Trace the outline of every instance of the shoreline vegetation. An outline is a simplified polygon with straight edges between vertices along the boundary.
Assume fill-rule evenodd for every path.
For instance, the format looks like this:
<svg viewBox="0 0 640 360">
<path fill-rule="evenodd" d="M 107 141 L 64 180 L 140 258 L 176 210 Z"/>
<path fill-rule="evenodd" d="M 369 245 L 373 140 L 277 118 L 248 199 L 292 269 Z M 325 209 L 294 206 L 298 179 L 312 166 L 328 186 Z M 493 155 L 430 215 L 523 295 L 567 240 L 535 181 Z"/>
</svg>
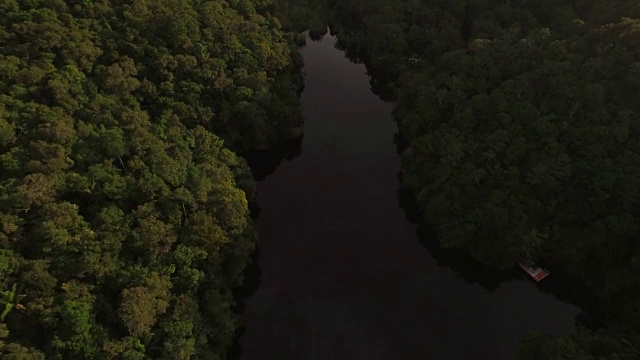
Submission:
<svg viewBox="0 0 640 360">
<path fill-rule="evenodd" d="M 308 29 L 311 39 L 321 38 L 329 26 L 350 59 L 367 64 L 373 91 L 387 101 L 395 101 L 403 165 L 402 184 L 413 193 L 422 222 L 437 233 L 439 246 L 462 250 L 491 268 L 511 268 L 523 257 L 535 258 L 582 287 L 602 319 L 596 329 L 581 328 L 568 338 L 533 334 L 522 340 L 517 359 L 636 359 L 640 354 L 640 115 L 640 6 L 636 0 L 621 0 L 605 3 L 589 0 L 484 1 L 480 0 L 320 0 L 128 1 L 7 0 L 0 7 L 0 219 L 0 357 L 8 359 L 227 359 L 241 321 L 233 291 L 239 287 L 257 243 L 249 206 L 255 198 L 255 178 L 242 154 L 254 154 L 300 135 L 302 74 L 301 32 Z"/>
<path fill-rule="evenodd" d="M 0 4 L 0 182 L 0 287 L 3 312 L 0 320 L 0 356 L 4 359 L 226 359 L 240 321 L 232 291 L 243 282 L 243 273 L 257 242 L 248 205 L 255 198 L 255 182 L 246 161 L 239 154 L 270 147 L 278 141 L 299 136 L 301 75 L 302 60 L 290 34 L 281 30 L 278 20 L 269 13 L 270 2 L 259 0 L 201 1 L 116 1 L 9 0 Z"/>
<path fill-rule="evenodd" d="M 483 264 L 499 269 L 512 268 L 523 258 L 537 259 L 581 291 L 575 301 L 597 316 L 597 326 L 581 326 L 569 338 L 532 334 L 521 341 L 518 359 L 636 359 L 640 354 L 640 177 L 640 105 L 636 99 L 640 89 L 640 3 L 632 0 L 622 0 L 606 4 L 588 0 L 543 1 L 421 0 L 388 1 L 384 0 L 315 0 L 299 1 L 279 0 L 277 13 L 286 14 L 281 23 L 293 32 L 309 29 L 312 37 L 321 38 L 328 27 L 350 59 L 367 64 L 373 91 L 386 101 L 394 101 L 401 145 L 403 186 L 412 192 L 427 228 L 434 229 L 440 247 L 463 250 Z"/>
</svg>

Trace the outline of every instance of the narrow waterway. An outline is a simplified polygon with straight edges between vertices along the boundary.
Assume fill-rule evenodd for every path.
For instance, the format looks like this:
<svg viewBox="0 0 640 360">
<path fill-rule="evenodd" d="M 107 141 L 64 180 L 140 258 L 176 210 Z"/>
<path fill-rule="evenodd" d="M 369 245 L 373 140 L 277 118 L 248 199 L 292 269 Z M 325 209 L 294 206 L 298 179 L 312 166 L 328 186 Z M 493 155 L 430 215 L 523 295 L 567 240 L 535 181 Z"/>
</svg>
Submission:
<svg viewBox="0 0 640 360">
<path fill-rule="evenodd" d="M 241 339 L 242 359 L 314 360 L 331 359 L 507 359 L 513 355 L 518 340 L 529 331 L 536 330 L 565 335 L 573 330 L 577 309 L 539 290 L 536 284 L 521 275 L 490 290 L 477 284 L 466 282 L 453 268 L 440 266 L 429 250 L 419 243 L 415 226 L 408 221 L 398 201 L 400 159 L 393 142 L 396 126 L 391 117 L 392 105 L 383 102 L 370 91 L 369 80 L 364 66 L 351 63 L 342 52 L 334 48 L 335 38 L 327 35 L 321 42 L 309 42 L 304 49 L 306 86 L 302 96 L 305 124 L 301 155 L 283 164 L 259 184 L 258 201 L 261 209 L 257 222 L 262 252 L 259 261 L 262 274 L 260 286 L 247 302 L 245 313 L 246 331 Z"/>
</svg>

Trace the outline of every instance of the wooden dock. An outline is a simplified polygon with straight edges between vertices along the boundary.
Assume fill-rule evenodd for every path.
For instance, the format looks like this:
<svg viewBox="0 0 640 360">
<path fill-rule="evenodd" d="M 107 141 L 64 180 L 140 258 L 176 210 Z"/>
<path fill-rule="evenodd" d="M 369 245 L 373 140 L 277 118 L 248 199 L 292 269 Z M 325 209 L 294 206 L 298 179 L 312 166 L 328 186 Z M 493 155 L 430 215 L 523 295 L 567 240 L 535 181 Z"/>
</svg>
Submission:
<svg viewBox="0 0 640 360">
<path fill-rule="evenodd" d="M 549 271 L 538 266 L 535 262 L 528 260 L 523 260 L 517 265 L 521 268 L 537 282 L 539 282 L 543 279 L 547 277 L 550 273 Z"/>
</svg>

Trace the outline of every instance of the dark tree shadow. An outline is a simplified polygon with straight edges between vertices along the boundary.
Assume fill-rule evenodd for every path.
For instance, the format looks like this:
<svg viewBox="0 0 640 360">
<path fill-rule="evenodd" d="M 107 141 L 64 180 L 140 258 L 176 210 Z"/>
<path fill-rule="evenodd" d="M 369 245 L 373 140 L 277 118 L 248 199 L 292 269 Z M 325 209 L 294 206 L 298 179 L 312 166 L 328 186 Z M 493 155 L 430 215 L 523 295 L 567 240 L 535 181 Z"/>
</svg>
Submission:
<svg viewBox="0 0 640 360">
<path fill-rule="evenodd" d="M 498 270 L 487 266 L 474 259 L 466 252 L 461 250 L 442 248 L 437 239 L 437 235 L 434 227 L 425 222 L 422 216 L 414 194 L 410 189 L 401 186 L 398 192 L 399 203 L 405 212 L 406 219 L 410 222 L 418 225 L 417 232 L 420 243 L 429 250 L 439 266 L 451 269 L 462 279 L 469 284 L 477 284 L 491 292 L 496 290 L 504 283 L 516 280 L 524 280 L 533 281 L 517 267 L 505 270 Z M 541 292 L 548 294 L 561 301 L 578 307 L 583 310 L 576 318 L 576 323 L 589 329 L 596 329 L 604 326 L 606 317 L 593 294 L 590 294 L 587 288 L 561 272 L 555 272 L 536 285 Z M 401 178 L 401 173 L 397 176 Z"/>
<path fill-rule="evenodd" d="M 263 181 L 269 175 L 275 172 L 279 165 L 285 160 L 289 161 L 299 156 L 302 151 L 301 147 L 303 139 L 303 135 L 302 135 L 294 139 L 284 140 L 277 143 L 268 149 L 249 152 L 241 155 L 247 160 L 253 176 L 256 181 Z"/>
<path fill-rule="evenodd" d="M 280 141 L 268 149 L 249 152 L 241 155 L 247 160 L 253 176 L 256 181 L 263 181 L 266 177 L 275 172 L 279 165 L 285 160 L 292 160 L 301 154 L 301 147 L 303 136 L 293 139 Z M 244 271 L 244 277 L 242 285 L 234 290 L 233 296 L 236 301 L 232 309 L 233 313 L 240 314 L 244 313 L 247 301 L 257 290 L 260 287 L 262 271 L 259 265 L 259 261 L 261 250 L 258 245 L 251 256 L 250 262 Z M 242 352 L 242 348 L 240 344 L 240 340 L 246 330 L 244 325 L 237 329 L 234 337 L 234 341 L 228 352 L 227 359 L 239 359 Z M 260 210 L 259 202 L 253 201 L 248 204 L 251 216 L 254 220 L 259 216 Z"/>
<path fill-rule="evenodd" d="M 449 249 L 441 247 L 438 241 L 435 229 L 429 224 L 423 221 L 420 210 L 413 193 L 410 189 L 401 186 L 398 192 L 398 197 L 400 206 L 405 212 L 406 219 L 410 222 L 418 225 L 417 232 L 420 243 L 429 250 L 439 267 L 449 268 L 455 271 L 457 275 L 469 284 L 478 284 L 489 291 L 494 291 L 499 288 L 502 283 L 525 278 L 525 275 L 516 269 L 502 270 L 493 269 L 481 263 L 473 258 L 465 251 L 454 249 Z"/>
</svg>

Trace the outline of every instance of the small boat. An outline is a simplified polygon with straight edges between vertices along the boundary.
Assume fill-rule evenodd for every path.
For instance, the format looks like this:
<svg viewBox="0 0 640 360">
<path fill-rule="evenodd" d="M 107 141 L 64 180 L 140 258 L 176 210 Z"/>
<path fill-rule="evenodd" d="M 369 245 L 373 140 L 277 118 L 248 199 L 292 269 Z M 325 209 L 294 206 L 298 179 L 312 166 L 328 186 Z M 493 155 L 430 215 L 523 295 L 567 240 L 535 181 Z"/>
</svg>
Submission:
<svg viewBox="0 0 640 360">
<path fill-rule="evenodd" d="M 539 282 L 550 274 L 549 271 L 538 266 L 535 262 L 528 260 L 522 260 L 518 265 L 537 282 Z"/>
</svg>

